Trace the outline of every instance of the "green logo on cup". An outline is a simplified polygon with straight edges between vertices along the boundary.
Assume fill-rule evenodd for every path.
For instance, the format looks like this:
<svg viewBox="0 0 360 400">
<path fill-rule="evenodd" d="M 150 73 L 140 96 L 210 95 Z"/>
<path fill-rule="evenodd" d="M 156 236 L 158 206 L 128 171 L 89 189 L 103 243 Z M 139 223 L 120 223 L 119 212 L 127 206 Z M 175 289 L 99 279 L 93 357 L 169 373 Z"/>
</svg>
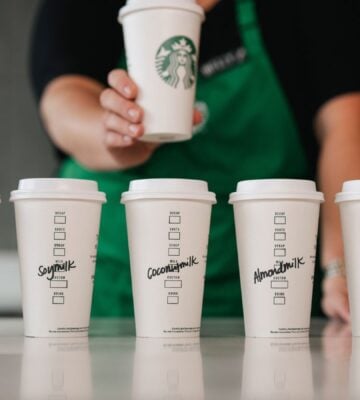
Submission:
<svg viewBox="0 0 360 400">
<path fill-rule="evenodd" d="M 160 47 L 156 55 L 156 68 L 160 77 L 169 85 L 175 88 L 182 86 L 186 89 L 190 88 L 194 85 L 196 77 L 196 71 L 197 59 L 195 46 L 192 40 L 184 36 L 175 36 L 164 42 Z"/>
</svg>

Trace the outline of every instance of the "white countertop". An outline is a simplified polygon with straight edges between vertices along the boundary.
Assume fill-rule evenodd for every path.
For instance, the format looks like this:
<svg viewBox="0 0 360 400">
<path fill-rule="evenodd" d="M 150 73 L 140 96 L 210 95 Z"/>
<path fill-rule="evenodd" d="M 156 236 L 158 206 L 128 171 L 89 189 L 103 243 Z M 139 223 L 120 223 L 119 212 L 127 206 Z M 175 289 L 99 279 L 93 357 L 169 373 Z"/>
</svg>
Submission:
<svg viewBox="0 0 360 400">
<path fill-rule="evenodd" d="M 360 338 L 351 338 L 349 326 L 317 320 L 313 320 L 311 339 L 244 339 L 242 321 L 234 319 L 208 319 L 203 322 L 201 339 L 164 340 L 158 339 L 135 339 L 133 320 L 93 320 L 89 339 L 35 339 L 22 337 L 22 320 L 2 318 L 0 322 L 0 400 L 79 400 L 105 400 L 109 399 L 158 400 L 202 399 L 231 400 L 239 399 L 294 400 L 320 399 L 329 400 L 360 399 Z"/>
</svg>

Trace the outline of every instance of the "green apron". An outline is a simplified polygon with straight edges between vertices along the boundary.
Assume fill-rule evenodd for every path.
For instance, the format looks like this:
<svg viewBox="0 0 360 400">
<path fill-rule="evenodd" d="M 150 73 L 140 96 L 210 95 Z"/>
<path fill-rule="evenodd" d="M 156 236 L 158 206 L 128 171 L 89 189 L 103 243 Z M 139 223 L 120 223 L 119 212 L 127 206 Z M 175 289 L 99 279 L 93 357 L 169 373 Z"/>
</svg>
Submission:
<svg viewBox="0 0 360 400">
<path fill-rule="evenodd" d="M 309 168 L 293 117 L 263 45 L 253 0 L 237 0 L 237 20 L 248 56 L 245 62 L 208 78 L 198 77 L 197 100 L 206 104 L 208 117 L 206 123 L 191 141 L 162 145 L 145 165 L 124 171 L 100 173 L 87 170 L 71 159 L 66 160 L 61 169 L 61 176 L 97 180 L 101 190 L 107 193 L 108 204 L 103 206 L 92 316 L 132 316 L 133 312 L 130 271 L 124 207 L 119 204 L 121 193 L 127 190 L 131 179 L 158 178 L 186 178 L 206 180 L 209 184 L 209 188 L 217 194 L 218 203 L 213 209 L 210 235 L 203 310 L 203 316 L 237 316 L 242 314 L 238 265 L 232 207 L 228 203 L 228 198 L 239 180 L 261 178 L 309 178 Z"/>
</svg>

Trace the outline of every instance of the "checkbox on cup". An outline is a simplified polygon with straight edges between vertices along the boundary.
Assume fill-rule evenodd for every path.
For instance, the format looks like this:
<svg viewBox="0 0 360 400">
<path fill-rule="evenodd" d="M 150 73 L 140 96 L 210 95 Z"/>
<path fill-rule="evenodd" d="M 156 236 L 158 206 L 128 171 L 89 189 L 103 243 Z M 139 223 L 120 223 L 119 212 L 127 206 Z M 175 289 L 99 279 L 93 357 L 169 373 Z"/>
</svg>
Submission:
<svg viewBox="0 0 360 400">
<path fill-rule="evenodd" d="M 169 232 L 169 240 L 180 240 L 180 232 Z"/>
<path fill-rule="evenodd" d="M 51 280 L 50 283 L 50 288 L 64 289 L 68 288 L 68 280 Z"/>
<path fill-rule="evenodd" d="M 173 305 L 179 304 L 179 296 L 168 296 L 167 299 L 167 304 L 175 304 Z"/>
<path fill-rule="evenodd" d="M 275 216 L 274 219 L 274 224 L 277 225 L 286 225 L 286 216 Z"/>
<path fill-rule="evenodd" d="M 180 248 L 169 248 L 168 251 L 168 255 L 171 256 L 180 256 Z"/>
<path fill-rule="evenodd" d="M 164 283 L 164 287 L 167 288 L 178 289 L 182 288 L 182 281 L 180 280 L 165 280 Z"/>
<path fill-rule="evenodd" d="M 170 216 L 169 219 L 169 224 L 181 224 L 181 216 Z"/>
<path fill-rule="evenodd" d="M 54 224 L 66 224 L 66 216 L 54 216 Z"/>
<path fill-rule="evenodd" d="M 66 232 L 54 232 L 54 240 L 66 240 Z"/>
<path fill-rule="evenodd" d="M 285 257 L 286 255 L 286 249 L 284 248 L 275 248 L 274 251 L 274 256 L 277 257 Z"/>
<path fill-rule="evenodd" d="M 52 299 L 52 304 L 57 305 L 55 304 L 61 305 L 65 304 L 65 297 L 63 296 L 53 296 Z"/>
</svg>

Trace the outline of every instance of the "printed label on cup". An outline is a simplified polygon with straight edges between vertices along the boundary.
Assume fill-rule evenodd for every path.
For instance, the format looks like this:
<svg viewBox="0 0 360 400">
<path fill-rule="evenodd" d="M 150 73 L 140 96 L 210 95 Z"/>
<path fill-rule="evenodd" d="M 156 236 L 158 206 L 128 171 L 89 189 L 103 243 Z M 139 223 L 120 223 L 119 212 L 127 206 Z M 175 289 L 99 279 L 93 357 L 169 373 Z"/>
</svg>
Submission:
<svg viewBox="0 0 360 400">
<path fill-rule="evenodd" d="M 156 55 L 156 69 L 161 79 L 169 85 L 176 89 L 190 89 L 194 84 L 196 80 L 197 53 L 196 48 L 192 40 L 184 36 L 175 36 L 165 41 L 160 47 Z"/>
</svg>

